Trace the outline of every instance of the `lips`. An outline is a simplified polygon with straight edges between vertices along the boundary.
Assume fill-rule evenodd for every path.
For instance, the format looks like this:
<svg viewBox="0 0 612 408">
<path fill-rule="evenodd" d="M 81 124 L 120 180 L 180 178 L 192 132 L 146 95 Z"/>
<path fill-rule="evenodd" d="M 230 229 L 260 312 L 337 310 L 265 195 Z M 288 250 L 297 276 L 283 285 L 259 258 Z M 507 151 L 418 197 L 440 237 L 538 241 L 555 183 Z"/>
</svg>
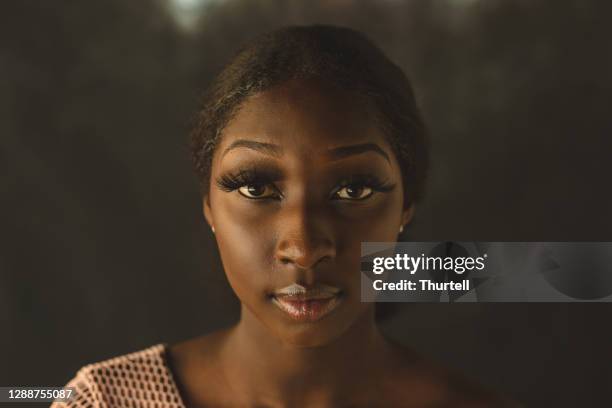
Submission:
<svg viewBox="0 0 612 408">
<path fill-rule="evenodd" d="M 341 300 L 340 289 L 326 285 L 319 285 L 311 288 L 307 288 L 296 283 L 275 292 L 272 297 L 272 301 L 279 309 L 285 313 L 293 320 L 301 322 L 313 322 L 319 320 L 330 313 L 337 307 Z"/>
</svg>

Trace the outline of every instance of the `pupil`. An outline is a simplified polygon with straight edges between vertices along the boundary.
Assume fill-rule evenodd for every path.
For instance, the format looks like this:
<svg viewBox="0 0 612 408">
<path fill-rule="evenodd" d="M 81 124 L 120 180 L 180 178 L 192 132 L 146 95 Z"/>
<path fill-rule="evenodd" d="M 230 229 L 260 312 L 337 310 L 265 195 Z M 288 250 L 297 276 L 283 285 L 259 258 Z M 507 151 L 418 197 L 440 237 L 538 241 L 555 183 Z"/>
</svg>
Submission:
<svg viewBox="0 0 612 408">
<path fill-rule="evenodd" d="M 260 185 L 249 185 L 248 187 L 248 191 L 250 195 L 257 196 L 262 195 L 264 191 L 264 187 Z"/>
<path fill-rule="evenodd" d="M 347 188 L 347 192 L 349 196 L 355 198 L 355 197 L 359 197 L 362 191 L 362 187 L 348 186 Z"/>
</svg>

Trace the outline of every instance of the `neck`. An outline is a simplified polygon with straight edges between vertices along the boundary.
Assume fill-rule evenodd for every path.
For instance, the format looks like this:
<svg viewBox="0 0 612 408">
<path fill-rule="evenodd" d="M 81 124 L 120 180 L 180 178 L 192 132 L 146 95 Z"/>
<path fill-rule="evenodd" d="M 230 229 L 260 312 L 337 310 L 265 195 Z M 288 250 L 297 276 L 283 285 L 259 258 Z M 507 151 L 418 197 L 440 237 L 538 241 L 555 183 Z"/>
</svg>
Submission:
<svg viewBox="0 0 612 408">
<path fill-rule="evenodd" d="M 286 343 L 277 337 L 243 306 L 240 321 L 229 333 L 222 355 L 234 388 L 250 401 L 271 402 L 284 406 L 295 406 L 296 401 L 306 405 L 316 401 L 317 406 L 332 405 L 339 400 L 345 401 L 356 396 L 356 390 L 365 389 L 365 385 L 373 378 L 388 348 L 388 344 L 381 334 L 374 320 L 373 307 L 339 337 L 324 345 L 313 347 L 302 347 Z"/>
</svg>

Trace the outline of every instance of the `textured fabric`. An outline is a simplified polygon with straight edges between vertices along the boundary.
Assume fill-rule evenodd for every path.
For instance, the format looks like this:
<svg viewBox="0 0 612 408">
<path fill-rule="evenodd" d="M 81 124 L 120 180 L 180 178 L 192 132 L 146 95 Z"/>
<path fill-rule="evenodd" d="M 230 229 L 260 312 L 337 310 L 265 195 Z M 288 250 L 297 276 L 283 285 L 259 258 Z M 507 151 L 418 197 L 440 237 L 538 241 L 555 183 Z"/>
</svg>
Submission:
<svg viewBox="0 0 612 408">
<path fill-rule="evenodd" d="M 75 377 L 66 386 L 75 388 L 75 396 L 69 402 L 54 402 L 50 408 L 179 408 L 186 408 L 181 399 L 178 389 L 166 360 L 166 345 L 159 344 L 143 350 L 85 366 L 79 370 Z"/>
</svg>

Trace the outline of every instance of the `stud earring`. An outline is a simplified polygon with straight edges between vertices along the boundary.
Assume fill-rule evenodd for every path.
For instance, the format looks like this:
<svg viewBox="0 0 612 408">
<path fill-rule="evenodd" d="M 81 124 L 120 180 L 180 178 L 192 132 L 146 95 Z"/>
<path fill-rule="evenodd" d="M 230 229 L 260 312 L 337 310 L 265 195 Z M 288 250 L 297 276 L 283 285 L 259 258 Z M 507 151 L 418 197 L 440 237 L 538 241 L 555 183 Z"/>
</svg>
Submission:
<svg viewBox="0 0 612 408">
<path fill-rule="evenodd" d="M 404 228 L 404 227 L 402 224 L 399 229 L 399 233 L 402 233 Z"/>
<path fill-rule="evenodd" d="M 211 226 L 212 233 L 214 234 L 215 233 L 215 229 L 214 226 Z"/>
</svg>

